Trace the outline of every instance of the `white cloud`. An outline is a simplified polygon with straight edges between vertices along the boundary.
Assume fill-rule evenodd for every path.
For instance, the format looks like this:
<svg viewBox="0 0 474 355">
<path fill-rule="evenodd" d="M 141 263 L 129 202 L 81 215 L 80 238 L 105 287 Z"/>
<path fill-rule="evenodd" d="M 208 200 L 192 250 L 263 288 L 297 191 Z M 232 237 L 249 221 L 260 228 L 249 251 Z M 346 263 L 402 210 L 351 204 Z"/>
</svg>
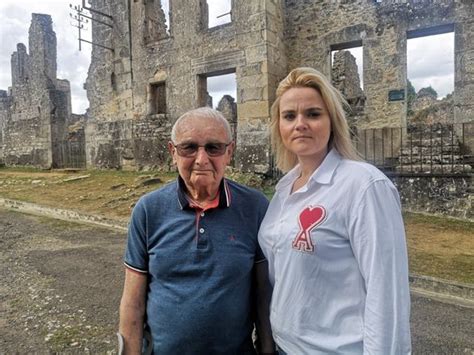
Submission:
<svg viewBox="0 0 474 355">
<path fill-rule="evenodd" d="M 207 77 L 207 90 L 209 94 L 213 99 L 213 107 L 216 108 L 219 102 L 224 95 L 231 95 L 236 101 L 236 77 L 234 73 L 223 75 L 211 77 Z"/>
<path fill-rule="evenodd" d="M 1 40 L 0 51 L 0 64 L 2 68 L 9 68 L 0 72 L 0 89 L 6 90 L 11 84 L 11 70 L 10 61 L 11 55 L 16 49 L 17 43 L 23 43 L 28 47 L 28 32 L 31 22 L 31 13 L 39 13 L 51 15 L 57 39 L 57 58 L 58 78 L 70 80 L 71 85 L 72 105 L 74 113 L 83 113 L 89 105 L 83 85 L 86 79 L 90 60 L 90 45 L 82 43 L 82 52 L 78 51 L 77 29 L 71 26 L 72 20 L 68 14 L 72 12 L 69 6 L 70 1 L 74 6 L 82 3 L 78 0 L 67 1 L 63 0 L 1 0 L 0 5 L 0 36 Z M 84 33 L 86 38 L 90 38 L 90 34 Z"/>
<path fill-rule="evenodd" d="M 447 95 L 446 94 L 453 92 L 454 88 L 454 32 L 444 34 L 410 39 L 407 42 L 407 67 L 408 77 L 417 91 L 424 87 L 432 86 L 437 91 L 439 99 Z"/>
<path fill-rule="evenodd" d="M 231 10 L 231 0 L 207 0 L 208 7 L 209 11 L 209 27 L 213 27 L 230 22 L 231 18 L 229 14 Z M 217 17 L 221 15 L 223 17 Z"/>
</svg>

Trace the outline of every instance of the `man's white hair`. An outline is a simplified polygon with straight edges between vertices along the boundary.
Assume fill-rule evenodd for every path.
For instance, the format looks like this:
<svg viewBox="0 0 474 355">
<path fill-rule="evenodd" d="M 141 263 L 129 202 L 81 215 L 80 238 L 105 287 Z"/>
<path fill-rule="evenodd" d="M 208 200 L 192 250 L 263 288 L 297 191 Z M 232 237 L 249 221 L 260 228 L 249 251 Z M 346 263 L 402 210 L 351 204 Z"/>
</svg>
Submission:
<svg viewBox="0 0 474 355">
<path fill-rule="evenodd" d="M 209 107 L 201 107 L 196 109 L 191 110 L 185 113 L 177 119 L 172 128 L 171 134 L 171 138 L 172 142 L 176 144 L 176 136 L 178 131 L 182 129 L 186 129 L 185 124 L 187 120 L 194 118 L 199 118 L 208 119 L 212 120 L 218 124 L 220 124 L 224 127 L 227 134 L 227 144 L 232 140 L 232 134 L 231 129 L 229 123 L 222 113 L 216 110 Z"/>
</svg>

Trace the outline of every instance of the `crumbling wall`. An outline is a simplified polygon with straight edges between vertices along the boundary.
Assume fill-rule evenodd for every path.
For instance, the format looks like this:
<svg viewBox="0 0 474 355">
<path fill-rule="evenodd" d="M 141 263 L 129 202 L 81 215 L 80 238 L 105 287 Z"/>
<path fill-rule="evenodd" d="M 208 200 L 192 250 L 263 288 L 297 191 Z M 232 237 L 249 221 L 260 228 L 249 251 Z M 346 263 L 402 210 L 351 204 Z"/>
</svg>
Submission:
<svg viewBox="0 0 474 355">
<path fill-rule="evenodd" d="M 474 79 L 473 49 L 474 44 L 469 35 L 473 33 L 472 17 L 474 14 L 472 2 L 448 0 L 386 1 L 376 2 L 367 0 L 310 2 L 293 0 L 286 0 L 286 32 L 289 68 L 305 65 L 312 66 L 330 76 L 330 52 L 334 47 L 363 45 L 364 92 L 367 99 L 365 107 L 366 118 L 365 122 L 360 122 L 360 127 L 367 128 L 406 125 L 406 101 L 388 101 L 388 95 L 391 90 L 403 90 L 406 86 L 406 48 L 407 34 L 416 35 L 438 33 L 454 29 L 455 33 L 456 50 L 455 99 L 457 103 L 454 121 L 472 120 L 473 103 L 467 97 L 469 91 L 472 96 Z M 321 21 L 313 21 L 316 17 Z"/>
<path fill-rule="evenodd" d="M 224 95 L 219 102 L 216 108 L 219 112 L 220 111 L 227 120 L 231 128 L 233 140 L 236 141 L 237 127 L 237 106 L 233 97 L 229 95 Z"/>
<path fill-rule="evenodd" d="M 169 130 L 174 121 L 186 111 L 207 104 L 206 77 L 235 72 L 238 91 L 236 100 L 238 121 L 237 141 L 236 164 L 240 169 L 265 172 L 268 168 L 269 154 L 267 129 L 271 96 L 277 82 L 286 72 L 286 62 L 282 37 L 283 29 L 283 19 L 281 2 L 272 0 L 260 0 L 248 2 L 232 2 L 232 22 L 208 29 L 207 4 L 205 0 L 192 1 L 176 0 L 170 2 L 170 23 L 169 34 L 164 31 L 164 19 L 157 7 L 160 1 L 128 1 L 97 0 L 92 2 L 93 8 L 113 15 L 114 29 L 109 29 L 99 24 L 93 24 L 93 41 L 113 48 L 114 52 L 94 46 L 87 84 L 88 96 L 91 101 L 89 126 L 86 130 L 89 164 L 99 167 L 111 166 L 143 168 L 168 163 L 167 151 L 158 151 L 156 147 L 164 149 L 169 136 Z M 161 89 L 165 90 L 166 112 L 154 112 L 153 94 Z M 154 10 L 159 16 L 155 17 L 157 35 L 150 36 L 148 14 Z M 126 142 L 126 155 L 116 153 L 115 148 L 123 151 L 123 143 L 119 146 L 117 141 Z M 114 73 L 115 89 L 110 82 Z M 110 160 L 106 156 L 105 151 L 110 152 Z M 119 132 L 108 132 L 109 128 Z"/>
<path fill-rule="evenodd" d="M 347 112 L 347 118 L 350 127 L 355 127 L 360 120 L 364 118 L 365 102 L 366 98 L 361 86 L 356 59 L 349 51 L 342 50 L 335 53 L 334 56 L 331 71 L 332 83 L 343 95 L 351 108 Z"/>
<path fill-rule="evenodd" d="M 474 71 L 474 46 L 470 36 L 473 32 L 473 3 L 468 1 L 440 0 L 375 1 L 369 0 L 308 1 L 280 0 L 232 1 L 231 23 L 208 29 L 207 0 L 170 0 L 170 28 L 165 23 L 160 0 L 92 0 L 92 7 L 113 16 L 113 29 L 93 22 L 93 41 L 114 50 L 94 47 L 87 85 L 88 95 L 91 103 L 89 127 L 87 131 L 88 163 L 97 167 L 115 166 L 119 167 L 142 168 L 152 165 L 167 164 L 166 153 L 143 151 L 142 147 L 160 147 L 169 137 L 167 129 L 184 111 L 208 104 L 206 81 L 207 76 L 235 73 L 237 84 L 237 143 L 235 164 L 238 169 L 260 172 L 268 171 L 271 156 L 268 134 L 269 110 L 279 81 L 294 67 L 311 65 L 331 77 L 331 51 L 363 46 L 364 93 L 359 93 L 356 76 L 345 79 L 344 86 L 355 115 L 358 129 L 406 126 L 406 99 L 389 99 L 389 93 L 406 93 L 406 43 L 408 37 L 454 31 L 456 44 L 456 65 L 453 121 L 472 120 L 474 104 L 469 97 L 473 93 Z M 354 92 L 346 86 L 352 81 Z M 119 131 L 109 133 L 107 127 Z M 110 152 L 110 165 L 107 156 L 106 151 Z"/>
<path fill-rule="evenodd" d="M 343 95 L 347 100 L 363 96 L 363 92 L 361 86 L 355 58 L 349 51 L 343 50 L 335 53 L 331 71 L 332 83 Z"/>
<path fill-rule="evenodd" d="M 50 15 L 32 14 L 32 20 L 29 32 L 29 55 L 24 44 L 19 43 L 11 58 L 12 86 L 8 96 L 2 99 L 3 133 L 3 154 L 6 165 L 31 165 L 46 168 L 58 166 L 61 162 L 59 146 L 65 135 L 65 122 L 71 111 L 71 103 L 69 81 L 56 79 L 56 35 L 52 27 L 52 21 Z"/>
<path fill-rule="evenodd" d="M 472 176 L 457 176 L 445 177 L 441 176 L 419 177 L 397 177 L 395 176 L 391 178 L 400 193 L 401 202 L 404 210 L 418 212 L 423 212 L 432 214 L 448 216 L 472 220 L 474 219 L 474 213 L 472 193 Z"/>
<path fill-rule="evenodd" d="M 6 90 L 0 90 L 0 165 L 5 165 L 4 152 L 4 128 L 9 116 L 10 112 L 9 108 L 11 104 L 10 99 Z"/>
</svg>

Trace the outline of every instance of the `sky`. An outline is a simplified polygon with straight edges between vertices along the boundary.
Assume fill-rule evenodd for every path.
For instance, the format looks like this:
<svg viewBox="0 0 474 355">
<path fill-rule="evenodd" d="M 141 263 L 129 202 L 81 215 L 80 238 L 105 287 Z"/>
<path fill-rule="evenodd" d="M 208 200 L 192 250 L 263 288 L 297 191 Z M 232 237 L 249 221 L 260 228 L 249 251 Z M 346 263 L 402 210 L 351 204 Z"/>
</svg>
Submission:
<svg viewBox="0 0 474 355">
<path fill-rule="evenodd" d="M 78 5 L 83 3 L 79 0 L 0 0 L 0 69 L 0 89 L 5 90 L 11 86 L 11 67 L 10 62 L 12 53 L 16 50 L 17 43 L 22 43 L 26 45 L 28 52 L 28 32 L 31 22 L 32 12 L 52 15 L 53 26 L 57 39 L 57 78 L 69 80 L 71 85 L 72 112 L 79 114 L 84 113 L 89 104 L 83 86 L 85 82 L 90 61 L 90 55 L 91 45 L 82 42 L 82 51 L 78 51 L 77 29 L 71 26 L 72 20 L 68 14 L 72 12 L 68 4 Z"/>
<path fill-rule="evenodd" d="M 11 55 L 16 49 L 17 43 L 23 43 L 28 47 L 28 31 L 31 21 L 31 13 L 42 13 L 52 15 L 53 29 L 56 33 L 57 39 L 57 63 L 58 69 L 57 78 L 69 80 L 71 84 L 72 106 L 74 113 L 84 113 L 89 104 L 83 86 L 86 80 L 90 59 L 91 44 L 82 43 L 82 51 L 78 51 L 77 29 L 72 26 L 74 22 L 68 14 L 75 12 L 70 9 L 69 4 L 80 5 L 82 0 L 0 0 L 0 89 L 5 90 L 11 85 L 11 72 L 10 63 Z M 441 35 L 408 40 L 407 50 L 408 62 L 408 76 L 417 91 L 423 87 L 431 85 L 438 93 L 442 97 L 453 91 L 454 81 L 453 77 L 454 67 L 454 46 L 453 33 Z M 229 94 L 236 98 L 235 87 L 235 73 L 228 76 L 208 78 L 208 90 L 213 97 L 215 106 L 224 94 Z M 216 17 L 230 12 L 230 0 L 208 0 L 209 8 L 209 25 L 212 27 L 229 21 L 231 16 L 227 15 L 218 18 Z M 162 0 L 164 11 L 168 16 L 169 0 Z M 361 56 L 354 52 L 358 66 L 362 67 Z M 90 31 L 83 33 L 85 38 L 90 40 Z"/>
<path fill-rule="evenodd" d="M 407 44 L 407 76 L 417 92 L 422 88 L 431 86 L 438 92 L 438 99 L 444 98 L 448 94 L 454 92 L 454 33 L 451 33 L 408 39 Z M 361 83 L 363 89 L 363 62 L 362 47 L 348 49 L 355 58 Z"/>
<path fill-rule="evenodd" d="M 417 92 L 424 87 L 432 86 L 438 92 L 438 98 L 442 98 L 454 91 L 454 32 L 432 36 L 415 38 L 407 40 L 407 65 L 408 77 Z"/>
</svg>

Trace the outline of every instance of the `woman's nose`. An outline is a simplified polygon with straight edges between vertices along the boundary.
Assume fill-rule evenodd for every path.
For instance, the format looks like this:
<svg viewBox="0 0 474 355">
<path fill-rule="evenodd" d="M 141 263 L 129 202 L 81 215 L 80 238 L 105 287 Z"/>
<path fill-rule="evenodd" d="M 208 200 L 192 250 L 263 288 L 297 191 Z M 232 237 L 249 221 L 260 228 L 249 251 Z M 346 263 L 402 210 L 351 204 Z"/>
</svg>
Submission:
<svg viewBox="0 0 474 355">
<path fill-rule="evenodd" d="M 295 124 L 295 129 L 300 130 L 308 129 L 307 128 L 307 123 L 304 117 L 304 115 L 300 114 L 299 113 L 296 117 Z"/>
</svg>

